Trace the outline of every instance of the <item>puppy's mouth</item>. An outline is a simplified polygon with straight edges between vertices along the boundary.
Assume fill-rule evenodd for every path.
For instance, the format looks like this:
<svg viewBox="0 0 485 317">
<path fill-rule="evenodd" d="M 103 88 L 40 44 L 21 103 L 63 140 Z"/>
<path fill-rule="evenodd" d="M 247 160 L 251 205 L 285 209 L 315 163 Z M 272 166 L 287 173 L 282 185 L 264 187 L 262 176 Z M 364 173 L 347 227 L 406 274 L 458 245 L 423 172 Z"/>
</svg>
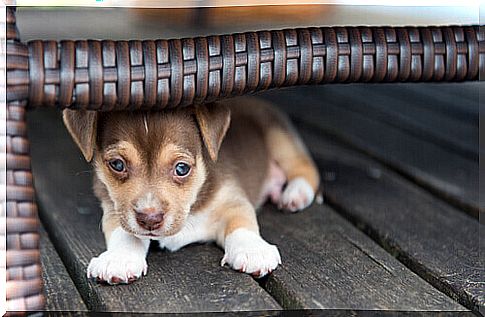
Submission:
<svg viewBox="0 0 485 317">
<path fill-rule="evenodd" d="M 136 234 L 137 236 L 150 237 L 161 237 L 161 235 L 152 233 L 151 231 L 150 233 L 144 234 Z"/>
<path fill-rule="evenodd" d="M 141 239 L 158 239 L 174 235 L 181 230 L 181 226 L 178 224 L 184 221 L 177 216 L 169 215 L 165 218 L 161 227 L 154 229 L 143 228 L 136 222 L 135 218 L 131 215 L 120 218 L 120 224 L 123 229 L 129 233 Z"/>
<path fill-rule="evenodd" d="M 121 220 L 120 223 L 121 227 L 127 232 L 137 237 L 142 238 L 158 238 L 163 236 L 163 234 L 162 233 L 158 233 L 154 231 L 148 231 L 141 228 L 140 229 L 142 230 L 135 230 L 136 226 L 132 226 L 125 221 Z"/>
</svg>

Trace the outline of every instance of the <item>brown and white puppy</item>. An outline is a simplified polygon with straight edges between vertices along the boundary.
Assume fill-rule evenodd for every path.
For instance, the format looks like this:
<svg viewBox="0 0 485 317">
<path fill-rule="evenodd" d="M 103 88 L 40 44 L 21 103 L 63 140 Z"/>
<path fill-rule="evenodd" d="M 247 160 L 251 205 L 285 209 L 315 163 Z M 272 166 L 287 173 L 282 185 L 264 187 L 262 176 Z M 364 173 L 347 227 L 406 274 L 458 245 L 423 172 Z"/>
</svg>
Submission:
<svg viewBox="0 0 485 317">
<path fill-rule="evenodd" d="M 86 275 L 113 284 L 130 282 L 147 273 L 146 254 L 151 240 L 158 240 L 161 247 L 174 251 L 190 243 L 214 241 L 226 251 L 221 264 L 227 264 L 234 269 L 260 277 L 269 273 L 281 263 L 279 251 L 260 236 L 255 210 L 268 198 L 281 208 L 297 212 L 312 203 L 319 181 L 319 174 L 308 152 L 285 116 L 267 103 L 253 98 L 239 98 L 220 103 L 156 112 L 120 112 L 100 113 L 88 111 L 65 110 L 63 116 L 65 124 L 87 161 L 93 161 L 95 172 L 94 189 L 103 209 L 102 226 L 108 250 L 91 260 Z"/>
</svg>

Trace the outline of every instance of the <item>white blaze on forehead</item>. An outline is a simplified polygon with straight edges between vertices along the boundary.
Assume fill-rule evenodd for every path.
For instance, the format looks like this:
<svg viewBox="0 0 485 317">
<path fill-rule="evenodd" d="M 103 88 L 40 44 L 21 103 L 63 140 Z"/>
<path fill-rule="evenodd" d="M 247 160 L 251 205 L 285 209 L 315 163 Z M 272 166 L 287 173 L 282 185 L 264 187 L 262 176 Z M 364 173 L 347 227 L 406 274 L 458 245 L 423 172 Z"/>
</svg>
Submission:
<svg viewBox="0 0 485 317">
<path fill-rule="evenodd" d="M 148 134 L 148 127 L 147 118 L 146 114 L 142 116 L 144 117 L 143 118 L 145 130 L 146 134 Z"/>
<path fill-rule="evenodd" d="M 160 205 L 158 199 L 157 200 L 152 192 L 149 192 L 137 200 L 135 207 L 137 210 L 141 210 L 149 208 L 154 208 L 158 210 L 161 206 Z"/>
</svg>

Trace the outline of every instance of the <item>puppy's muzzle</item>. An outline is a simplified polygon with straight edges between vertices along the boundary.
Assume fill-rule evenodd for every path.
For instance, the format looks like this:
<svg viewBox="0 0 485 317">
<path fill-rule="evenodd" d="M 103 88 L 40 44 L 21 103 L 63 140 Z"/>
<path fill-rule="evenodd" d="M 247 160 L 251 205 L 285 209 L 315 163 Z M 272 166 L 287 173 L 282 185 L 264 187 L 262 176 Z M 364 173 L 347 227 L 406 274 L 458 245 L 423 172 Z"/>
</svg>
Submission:
<svg viewBox="0 0 485 317">
<path fill-rule="evenodd" d="M 143 209 L 135 209 L 136 222 L 142 227 L 150 231 L 159 229 L 162 225 L 164 217 L 164 213 L 161 211 L 154 208 L 145 208 Z"/>
</svg>

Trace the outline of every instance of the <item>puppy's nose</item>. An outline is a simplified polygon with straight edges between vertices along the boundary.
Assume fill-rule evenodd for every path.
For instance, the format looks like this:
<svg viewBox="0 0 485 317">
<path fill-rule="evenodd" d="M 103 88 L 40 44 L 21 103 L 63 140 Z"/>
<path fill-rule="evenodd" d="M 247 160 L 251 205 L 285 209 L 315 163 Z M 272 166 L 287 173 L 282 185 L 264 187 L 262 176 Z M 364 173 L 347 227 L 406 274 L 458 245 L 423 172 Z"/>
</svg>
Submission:
<svg viewBox="0 0 485 317">
<path fill-rule="evenodd" d="M 164 216 L 162 212 L 153 208 L 147 208 L 143 209 L 135 210 L 136 220 L 139 225 L 144 228 L 148 230 L 155 230 L 160 228 L 162 224 Z"/>
</svg>

